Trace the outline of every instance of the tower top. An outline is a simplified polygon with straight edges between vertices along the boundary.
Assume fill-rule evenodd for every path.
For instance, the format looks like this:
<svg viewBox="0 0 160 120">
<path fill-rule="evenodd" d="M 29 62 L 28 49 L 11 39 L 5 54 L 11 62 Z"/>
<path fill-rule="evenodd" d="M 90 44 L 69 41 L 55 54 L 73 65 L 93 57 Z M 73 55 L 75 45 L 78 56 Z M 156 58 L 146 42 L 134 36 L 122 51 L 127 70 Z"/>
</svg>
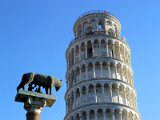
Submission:
<svg viewBox="0 0 160 120">
<path fill-rule="evenodd" d="M 74 34 L 76 38 L 79 37 L 95 34 L 94 33 L 100 32 L 105 34 L 108 28 L 111 28 L 109 27 L 113 26 L 120 31 L 121 29 L 121 27 L 120 23 L 117 18 L 110 13 L 106 11 L 98 10 L 93 10 L 95 11 L 90 11 L 86 12 L 80 16 L 78 18 L 75 23 L 73 27 Z M 121 35 L 118 35 L 114 37 L 118 37 Z"/>
</svg>

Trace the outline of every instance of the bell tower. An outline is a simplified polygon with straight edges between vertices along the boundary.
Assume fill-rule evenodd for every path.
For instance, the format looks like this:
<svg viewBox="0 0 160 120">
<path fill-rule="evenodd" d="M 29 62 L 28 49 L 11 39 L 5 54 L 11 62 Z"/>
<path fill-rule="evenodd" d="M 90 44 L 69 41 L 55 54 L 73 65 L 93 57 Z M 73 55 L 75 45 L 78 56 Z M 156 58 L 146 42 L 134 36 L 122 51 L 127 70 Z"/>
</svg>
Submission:
<svg viewBox="0 0 160 120">
<path fill-rule="evenodd" d="M 90 11 L 80 16 L 75 23 L 73 29 L 75 37 L 71 42 L 68 47 L 66 51 L 66 55 L 67 67 L 66 76 L 67 90 L 65 95 L 66 107 L 66 113 L 65 120 L 140 120 L 140 116 L 137 107 L 137 95 L 135 90 L 133 76 L 133 72 L 130 61 L 130 49 L 124 37 L 121 37 L 121 25 L 117 18 L 112 15 L 108 12 L 104 11 Z"/>
</svg>

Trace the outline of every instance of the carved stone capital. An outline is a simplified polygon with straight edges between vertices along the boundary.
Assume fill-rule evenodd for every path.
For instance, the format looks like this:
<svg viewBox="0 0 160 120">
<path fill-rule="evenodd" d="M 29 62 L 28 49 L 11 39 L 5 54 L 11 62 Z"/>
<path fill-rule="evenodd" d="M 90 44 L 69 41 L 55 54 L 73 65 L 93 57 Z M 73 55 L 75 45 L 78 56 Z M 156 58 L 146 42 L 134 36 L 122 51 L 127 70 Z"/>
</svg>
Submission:
<svg viewBox="0 0 160 120">
<path fill-rule="evenodd" d="M 42 108 L 46 106 L 46 99 L 39 98 L 29 97 L 24 104 L 24 109 L 28 112 L 36 112 L 40 113 L 42 110 Z"/>
</svg>

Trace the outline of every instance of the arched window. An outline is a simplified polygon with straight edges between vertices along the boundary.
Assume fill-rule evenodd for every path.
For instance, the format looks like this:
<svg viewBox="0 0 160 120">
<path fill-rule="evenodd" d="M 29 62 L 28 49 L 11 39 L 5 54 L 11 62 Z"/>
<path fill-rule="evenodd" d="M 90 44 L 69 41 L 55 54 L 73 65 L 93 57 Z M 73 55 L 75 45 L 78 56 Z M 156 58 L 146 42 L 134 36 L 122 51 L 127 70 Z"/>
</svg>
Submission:
<svg viewBox="0 0 160 120">
<path fill-rule="evenodd" d="M 79 61 L 79 47 L 80 46 L 76 45 L 75 58 L 76 56 L 76 62 Z"/>
<path fill-rule="evenodd" d="M 94 110 L 90 110 L 89 115 L 89 120 L 95 120 L 95 114 Z"/>
<path fill-rule="evenodd" d="M 90 63 L 88 65 L 88 76 L 89 80 L 91 78 L 93 78 L 93 65 L 94 64 Z"/>
<path fill-rule="evenodd" d="M 76 82 L 77 84 L 80 80 L 80 70 L 78 66 L 76 69 Z"/>
<path fill-rule="evenodd" d="M 95 49 L 99 48 L 99 45 L 98 40 L 95 40 L 94 43 L 94 47 Z"/>
<path fill-rule="evenodd" d="M 115 37 L 115 33 L 114 33 L 113 29 L 110 28 L 108 31 L 108 36 L 113 37 Z"/>
<path fill-rule="evenodd" d="M 80 96 L 80 94 L 79 87 L 76 91 L 76 98 L 77 100 Z"/>
<path fill-rule="evenodd" d="M 80 24 L 78 27 L 78 36 L 81 36 L 82 34 L 82 28 Z"/>
<path fill-rule="evenodd" d="M 104 62 L 102 64 L 102 70 L 103 68 L 102 72 L 102 76 L 105 78 L 106 78 L 108 74 L 107 64 L 108 63 Z"/>
<path fill-rule="evenodd" d="M 96 86 L 96 93 L 98 94 L 102 93 L 102 89 L 101 84 L 98 83 Z"/>
<path fill-rule="evenodd" d="M 92 57 L 92 45 L 90 41 L 88 41 L 87 46 L 87 52 L 88 58 Z"/>
<path fill-rule="evenodd" d="M 119 120 L 120 116 L 119 118 L 119 111 L 120 110 L 116 109 L 114 110 L 115 120 Z"/>
<path fill-rule="evenodd" d="M 122 120 L 126 120 L 127 118 L 127 111 L 123 110 L 122 113 Z"/>
<path fill-rule="evenodd" d="M 76 116 L 76 120 L 80 120 L 80 117 L 78 113 Z"/>
<path fill-rule="evenodd" d="M 104 38 L 102 41 L 101 39 L 101 47 L 102 49 L 106 49 L 106 46 Z"/>
<path fill-rule="evenodd" d="M 112 114 L 110 109 L 108 107 L 106 110 L 106 120 L 112 120 Z"/>
<path fill-rule="evenodd" d="M 98 31 L 100 31 L 104 30 L 104 25 L 101 19 L 98 23 Z"/>
<path fill-rule="evenodd" d="M 81 59 L 84 59 L 85 57 L 85 45 L 84 41 L 81 45 Z"/>
<path fill-rule="evenodd" d="M 86 80 L 86 66 L 84 64 L 81 69 L 82 73 L 81 76 L 82 74 L 82 81 L 85 80 Z"/>
<path fill-rule="evenodd" d="M 98 109 L 97 114 L 98 112 L 98 120 L 103 120 L 103 113 L 102 109 Z"/>
<path fill-rule="evenodd" d="M 85 111 L 82 113 L 82 120 L 87 120 L 87 115 Z"/>
<path fill-rule="evenodd" d="M 74 63 L 74 49 L 72 47 L 71 56 L 71 65 L 75 64 Z"/>
<path fill-rule="evenodd" d="M 84 85 L 82 88 L 82 95 L 86 95 L 86 87 Z"/>
<path fill-rule="evenodd" d="M 90 84 L 89 87 L 89 94 L 94 94 L 94 88 L 92 84 Z"/>
<path fill-rule="evenodd" d="M 101 71 L 100 64 L 101 63 L 97 62 L 96 61 L 95 66 L 96 78 L 101 77 Z"/>
<path fill-rule="evenodd" d="M 117 104 L 118 100 L 118 90 L 116 84 L 112 84 L 112 98 L 113 102 L 116 102 Z"/>
</svg>

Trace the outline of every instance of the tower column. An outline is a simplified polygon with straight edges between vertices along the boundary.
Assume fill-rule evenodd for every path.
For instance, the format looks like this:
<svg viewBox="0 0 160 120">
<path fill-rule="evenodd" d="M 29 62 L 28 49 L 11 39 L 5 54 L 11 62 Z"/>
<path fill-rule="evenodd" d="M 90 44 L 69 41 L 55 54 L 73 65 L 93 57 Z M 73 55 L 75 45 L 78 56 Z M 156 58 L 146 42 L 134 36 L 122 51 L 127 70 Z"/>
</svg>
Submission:
<svg viewBox="0 0 160 120">
<path fill-rule="evenodd" d="M 112 103 L 112 85 L 111 83 L 109 87 L 110 93 L 110 100 Z"/>
<path fill-rule="evenodd" d="M 112 113 L 112 120 L 115 120 L 115 115 L 113 110 Z"/>
<path fill-rule="evenodd" d="M 92 45 L 92 55 L 95 56 L 94 44 L 95 43 L 91 43 Z"/>
<path fill-rule="evenodd" d="M 108 40 L 106 43 L 106 52 L 107 58 L 109 56 L 108 51 Z"/>
<path fill-rule="evenodd" d="M 24 104 L 24 108 L 27 112 L 26 116 L 27 118 L 27 120 L 40 120 L 40 113 L 42 110 L 44 106 L 45 108 L 46 102 L 46 100 L 44 99 L 37 98 L 29 97 Z"/>
<path fill-rule="evenodd" d="M 117 80 L 117 68 L 115 63 L 114 65 L 115 77 Z"/>
<path fill-rule="evenodd" d="M 108 73 L 108 77 L 110 78 L 111 77 L 110 64 L 111 63 L 107 63 Z"/>
<path fill-rule="evenodd" d="M 100 67 L 101 71 L 100 75 L 102 78 L 103 73 L 102 64 L 102 62 L 100 62 Z"/>
<path fill-rule="evenodd" d="M 85 44 L 85 58 L 87 58 L 87 44 Z"/>
</svg>

